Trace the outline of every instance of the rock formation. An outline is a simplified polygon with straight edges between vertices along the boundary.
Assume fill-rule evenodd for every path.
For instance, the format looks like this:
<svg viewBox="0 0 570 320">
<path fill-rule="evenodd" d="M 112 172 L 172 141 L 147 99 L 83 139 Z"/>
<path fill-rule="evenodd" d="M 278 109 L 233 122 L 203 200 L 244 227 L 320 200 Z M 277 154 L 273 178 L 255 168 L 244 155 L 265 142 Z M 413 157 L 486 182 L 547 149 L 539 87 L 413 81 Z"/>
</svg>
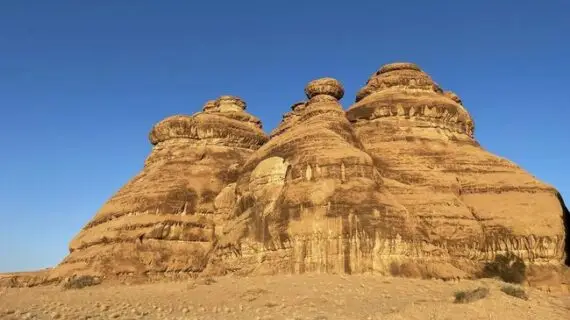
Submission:
<svg viewBox="0 0 570 320">
<path fill-rule="evenodd" d="M 385 179 L 387 188 L 407 210 L 420 218 L 419 231 L 424 247 L 423 256 L 457 262 L 462 260 L 487 261 L 500 253 L 513 252 L 532 264 L 560 263 L 564 248 L 564 231 L 562 223 L 562 208 L 555 189 L 539 181 L 511 162 L 483 150 L 473 138 L 474 124 L 458 96 L 450 92 L 445 92 L 426 74 L 416 65 L 407 63 L 396 63 L 384 66 L 369 79 L 365 87 L 359 91 L 355 104 L 348 109 L 347 115 L 365 149 L 375 160 L 378 168 Z"/>
<path fill-rule="evenodd" d="M 372 270 L 374 265 L 385 269 L 387 256 L 401 254 L 400 239 L 410 237 L 413 227 L 413 223 L 404 208 L 385 192 L 382 181 L 371 157 L 363 150 L 338 100 L 343 97 L 343 89 L 339 82 L 326 77 L 309 83 L 306 89 L 308 102 L 293 106 L 293 115 L 287 116 L 269 141 L 254 153 L 245 164 L 237 186 L 237 204 L 230 224 L 219 244 L 218 249 L 230 249 L 227 254 L 237 253 L 236 259 L 230 262 L 229 269 L 244 269 L 254 271 L 259 265 L 255 262 L 261 259 L 263 272 L 294 272 L 298 273 L 314 271 L 351 273 Z"/>
<path fill-rule="evenodd" d="M 216 237 L 216 231 L 220 231 L 224 221 L 225 202 L 221 193 L 237 180 L 238 169 L 249 157 L 252 152 L 267 141 L 259 120 L 244 111 L 246 107 L 245 102 L 236 97 L 222 96 L 217 100 L 207 102 L 202 111 L 193 115 L 178 115 L 166 118 L 155 125 L 150 132 L 149 138 L 154 147 L 145 162 L 144 169 L 113 196 L 71 242 L 69 255 L 56 269 L 53 276 L 87 273 L 102 275 L 110 272 L 114 274 L 148 274 L 168 272 L 198 272 L 202 270 Z"/>
<path fill-rule="evenodd" d="M 310 82 L 304 89 L 308 100 L 294 104 L 268 138 L 264 133 L 259 119 L 245 112 L 246 103 L 238 98 L 227 95 L 206 103 L 201 113 L 166 118 L 154 126 L 149 137 L 154 146 L 141 172 L 113 196 L 71 242 L 70 253 L 59 266 L 48 272 L 48 279 L 59 279 L 78 274 L 90 274 L 108 277 L 121 274 L 160 275 L 167 273 L 234 272 L 242 274 L 323 272 L 336 273 L 372 272 L 443 278 L 471 277 L 498 254 L 514 253 L 530 265 L 562 266 L 568 249 L 568 212 L 559 193 L 509 161 L 485 151 L 474 138 L 474 122 L 458 95 L 442 89 L 416 65 L 409 63 L 387 64 L 373 74 L 356 96 L 356 102 L 345 112 L 339 102 L 345 92 L 336 79 L 324 78 Z"/>
</svg>

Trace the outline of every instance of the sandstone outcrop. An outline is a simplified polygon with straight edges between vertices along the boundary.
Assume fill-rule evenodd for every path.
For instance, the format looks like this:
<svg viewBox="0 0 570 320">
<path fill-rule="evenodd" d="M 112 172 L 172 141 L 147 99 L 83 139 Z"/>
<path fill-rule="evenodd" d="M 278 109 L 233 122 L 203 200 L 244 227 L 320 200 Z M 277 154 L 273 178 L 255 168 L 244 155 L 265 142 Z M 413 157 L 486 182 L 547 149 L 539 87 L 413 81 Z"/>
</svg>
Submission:
<svg viewBox="0 0 570 320">
<path fill-rule="evenodd" d="M 338 100 L 343 96 L 343 88 L 337 80 L 326 78 L 310 82 L 306 87 L 307 103 L 293 105 L 293 115 L 286 115 L 270 141 L 253 153 L 245 164 L 236 189 L 237 203 L 232 219 L 219 243 L 218 249 L 225 250 L 224 262 L 229 264 L 228 269 L 278 273 L 298 273 L 315 271 L 348 273 L 369 271 L 375 268 L 387 269 L 391 258 L 396 258 L 409 248 L 399 246 L 401 239 L 411 239 L 414 221 L 408 217 L 406 210 L 387 193 L 371 157 L 363 150 Z"/>
<path fill-rule="evenodd" d="M 154 147 L 145 162 L 143 170 L 116 193 L 70 243 L 70 253 L 51 275 L 59 277 L 73 273 L 118 274 L 147 274 L 167 272 L 198 272 L 202 270 L 215 239 L 225 219 L 223 206 L 227 203 L 217 198 L 221 191 L 236 180 L 239 167 L 248 159 L 252 152 L 267 141 L 259 120 L 245 112 L 246 103 L 237 97 L 223 96 L 215 101 L 208 101 L 201 112 L 191 115 L 175 115 L 162 120 L 152 128 L 149 138 Z"/>
<path fill-rule="evenodd" d="M 312 81 L 305 88 L 306 100 L 295 103 L 268 137 L 263 131 L 260 120 L 247 112 L 245 101 L 227 95 L 206 103 L 202 111 L 191 115 L 176 115 L 162 120 L 152 128 L 149 138 L 154 147 L 146 160 L 142 171 L 117 192 L 71 242 L 69 255 L 56 268 L 34 276 L 33 284 L 54 281 L 73 275 L 87 274 L 106 277 L 123 274 L 152 276 L 170 273 L 228 273 L 250 274 L 319 272 L 336 273 L 376 272 L 440 278 L 472 277 L 499 254 L 514 253 L 528 265 L 561 267 L 568 258 L 570 217 L 560 194 L 513 163 L 485 151 L 475 139 L 473 119 L 456 93 L 444 90 L 414 63 L 394 63 L 383 66 L 373 74 L 356 96 L 356 102 L 345 111 L 340 104 L 345 92 L 339 81 L 328 77 Z M 27 275 L 0 278 L 5 283 L 25 283 Z"/>
<path fill-rule="evenodd" d="M 423 242 L 433 247 L 426 255 L 440 259 L 487 261 L 499 253 L 514 252 L 529 262 L 538 264 L 551 263 L 560 263 L 564 254 L 564 231 L 562 221 L 562 206 L 555 189 L 539 181 L 513 163 L 485 151 L 473 138 L 474 124 L 456 93 L 445 92 L 425 73 L 417 65 L 406 63 L 397 63 L 384 66 L 369 79 L 365 87 L 359 91 L 355 104 L 348 109 L 347 115 L 365 149 L 374 158 L 381 173 L 385 178 L 387 188 L 407 210 L 420 218 L 419 229 Z"/>
</svg>

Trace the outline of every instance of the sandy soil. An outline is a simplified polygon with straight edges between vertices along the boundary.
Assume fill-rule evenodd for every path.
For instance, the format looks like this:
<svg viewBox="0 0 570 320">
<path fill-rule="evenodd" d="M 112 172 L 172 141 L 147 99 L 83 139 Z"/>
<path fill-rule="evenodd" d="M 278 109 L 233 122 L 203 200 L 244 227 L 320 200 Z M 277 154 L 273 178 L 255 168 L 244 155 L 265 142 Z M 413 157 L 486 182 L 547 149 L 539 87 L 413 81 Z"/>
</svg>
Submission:
<svg viewBox="0 0 570 320">
<path fill-rule="evenodd" d="M 474 281 L 446 282 L 441 281 L 382 277 L 370 275 L 339 276 L 331 275 L 296 275 L 241 278 L 229 277 L 192 281 L 131 285 L 114 285 L 104 284 L 82 289 L 64 290 L 60 287 L 20 288 L 0 288 L 0 319 L 315 319 L 486 319 L 518 319 L 570 319 L 570 295 L 548 293 L 532 289 L 526 289 L 530 299 L 525 300 L 507 295 L 500 290 L 503 283 L 490 279 Z M 473 289 L 486 286 L 491 291 L 487 297 L 474 302 L 463 304 L 454 303 L 454 292 Z"/>
</svg>

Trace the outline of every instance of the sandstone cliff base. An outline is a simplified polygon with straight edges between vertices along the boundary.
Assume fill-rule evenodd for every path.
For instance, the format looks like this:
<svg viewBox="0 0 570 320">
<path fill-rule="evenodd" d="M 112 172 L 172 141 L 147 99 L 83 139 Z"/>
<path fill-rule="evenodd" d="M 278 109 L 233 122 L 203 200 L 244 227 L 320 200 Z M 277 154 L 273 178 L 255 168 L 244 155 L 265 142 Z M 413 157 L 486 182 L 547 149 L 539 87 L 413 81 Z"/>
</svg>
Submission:
<svg viewBox="0 0 570 320">
<path fill-rule="evenodd" d="M 422 69 L 411 63 L 393 63 L 382 67 L 370 77 L 356 96 L 355 102 L 345 110 L 340 102 L 345 93 L 342 85 L 337 79 L 323 78 L 309 82 L 305 88 L 306 100 L 294 104 L 276 129 L 268 136 L 262 129 L 261 120 L 246 112 L 246 102 L 234 96 L 222 96 L 206 103 L 201 112 L 190 115 L 175 115 L 158 122 L 149 133 L 152 149 L 140 172 L 111 197 L 71 241 L 68 256 L 56 267 L 44 273 L 0 276 L 0 285 L 23 286 L 57 283 L 85 274 L 106 280 L 144 277 L 150 280 L 171 277 L 233 274 L 242 276 L 313 273 L 349 274 L 372 273 L 379 275 L 402 274 L 409 277 L 444 279 L 475 278 L 491 263 L 504 256 L 513 256 L 527 269 L 562 270 L 568 255 L 568 211 L 556 189 L 542 182 L 514 163 L 486 151 L 475 139 L 475 122 L 457 94 L 444 90 Z"/>
<path fill-rule="evenodd" d="M 528 301 L 505 294 L 501 289 L 505 284 L 494 280 L 464 280 L 459 282 L 395 278 L 372 275 L 355 275 L 349 276 L 306 274 L 305 275 L 250 277 L 224 277 L 198 281 L 114 286 L 104 284 L 80 290 L 62 290 L 56 287 L 18 288 L 0 289 L 0 319 L 158 319 L 163 320 L 186 319 L 311 319 L 347 319 L 351 320 L 370 319 L 399 319 L 459 320 L 492 319 L 503 320 L 546 319 L 550 320 L 567 319 L 570 312 L 570 296 L 561 296 L 527 288 Z M 456 292 L 467 292 L 479 288 L 489 288 L 489 294 L 480 300 L 467 303 L 454 303 Z"/>
</svg>

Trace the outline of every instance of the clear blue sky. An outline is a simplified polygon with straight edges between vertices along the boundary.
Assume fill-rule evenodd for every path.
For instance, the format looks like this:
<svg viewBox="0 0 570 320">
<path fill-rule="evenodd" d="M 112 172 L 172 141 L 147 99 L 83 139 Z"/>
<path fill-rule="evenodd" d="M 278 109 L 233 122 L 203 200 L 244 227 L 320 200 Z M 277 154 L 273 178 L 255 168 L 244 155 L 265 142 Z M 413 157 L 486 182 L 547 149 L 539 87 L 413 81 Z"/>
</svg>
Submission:
<svg viewBox="0 0 570 320">
<path fill-rule="evenodd" d="M 528 1 L 298 1 L 133 1 L 121 0 L 77 1 L 1 1 L 0 6 L 0 106 L 3 120 L 0 129 L 0 272 L 32 269 L 54 265 L 66 255 L 68 242 L 101 205 L 141 168 L 151 146 L 146 137 L 152 125 L 168 115 L 197 112 L 205 101 L 223 94 L 239 95 L 247 101 L 249 111 L 262 119 L 267 132 L 277 124 L 292 102 L 302 99 L 304 84 L 317 77 L 332 76 L 342 81 L 347 92 L 343 103 L 346 108 L 352 103 L 356 92 L 381 64 L 396 61 L 409 61 L 417 63 L 445 88 L 457 92 L 476 121 L 476 136 L 485 148 L 514 161 L 570 198 L 570 126 L 570 41 L 570 0 Z"/>
</svg>

